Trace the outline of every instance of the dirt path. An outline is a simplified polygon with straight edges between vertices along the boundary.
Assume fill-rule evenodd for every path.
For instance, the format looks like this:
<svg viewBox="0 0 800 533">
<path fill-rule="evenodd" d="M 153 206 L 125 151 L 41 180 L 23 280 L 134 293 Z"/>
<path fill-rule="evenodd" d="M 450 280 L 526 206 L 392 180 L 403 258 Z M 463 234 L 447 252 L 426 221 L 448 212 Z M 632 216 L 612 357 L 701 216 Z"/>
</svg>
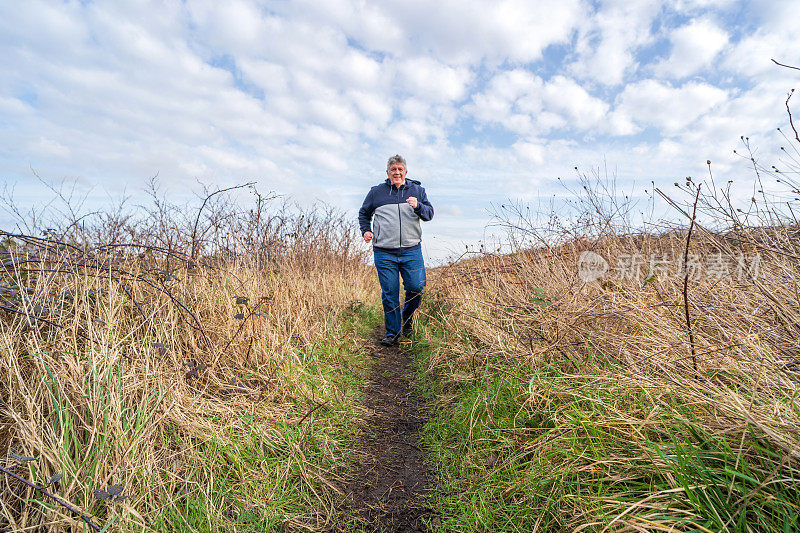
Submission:
<svg viewBox="0 0 800 533">
<path fill-rule="evenodd" d="M 427 471 L 423 462 L 424 450 L 420 438 L 421 427 L 425 420 L 423 401 L 412 388 L 413 373 L 409 366 L 410 358 L 407 352 L 397 347 L 382 347 L 375 340 L 372 354 L 374 365 L 364 392 L 363 402 L 369 413 L 361 442 L 355 453 L 356 464 L 347 488 L 349 506 L 352 514 L 360 518 L 366 531 L 409 532 L 426 531 L 422 517 L 430 517 L 431 511 L 423 507 L 420 500 L 427 482 Z"/>
</svg>

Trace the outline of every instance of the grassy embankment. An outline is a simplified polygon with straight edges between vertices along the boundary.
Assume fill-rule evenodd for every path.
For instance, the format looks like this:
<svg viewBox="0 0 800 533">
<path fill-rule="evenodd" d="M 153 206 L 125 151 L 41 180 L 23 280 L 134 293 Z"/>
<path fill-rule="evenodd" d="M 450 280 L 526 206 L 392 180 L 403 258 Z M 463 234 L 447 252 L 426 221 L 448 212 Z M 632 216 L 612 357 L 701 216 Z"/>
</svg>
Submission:
<svg viewBox="0 0 800 533">
<path fill-rule="evenodd" d="M 594 222 L 566 227 L 558 246 L 541 245 L 506 256 L 485 255 L 432 271 L 414 347 L 425 394 L 434 404 L 434 417 L 425 429 L 437 489 L 431 499 L 442 520 L 441 531 L 646 531 L 797 531 L 800 527 L 800 301 L 800 233 L 794 224 L 779 222 L 766 231 L 760 222 L 731 209 L 726 216 L 712 197 L 701 195 L 698 210 L 719 224 L 738 216 L 730 231 L 711 231 L 695 226 L 688 257 L 706 268 L 689 278 L 684 299 L 684 275 L 677 272 L 686 253 L 687 229 L 654 235 L 614 231 L 613 217 L 586 217 Z M 578 277 L 579 254 L 590 249 L 608 260 L 612 268 L 606 279 L 585 283 Z M 613 269 L 621 258 L 634 256 L 645 261 L 637 276 L 616 276 Z M 517 238 L 542 236 L 535 226 L 520 218 L 508 221 Z M 728 273 L 711 275 L 718 254 L 735 259 Z M 673 258 L 669 268 L 649 272 L 649 259 Z M 751 276 L 752 254 L 761 254 L 760 271 Z M 739 276 L 737 258 L 744 253 L 746 267 Z M 686 184 L 690 206 L 697 190 Z"/>
<path fill-rule="evenodd" d="M 362 339 L 376 323 L 374 272 L 366 266 L 349 227 L 336 214 L 282 211 L 269 216 L 261 198 L 250 213 L 212 198 L 200 219 L 161 204 L 145 219 L 107 216 L 88 228 L 86 222 L 47 232 L 49 239 L 5 235 L 0 286 L 0 446 L 3 468 L 41 486 L 79 510 L 99 528 L 110 525 L 108 530 L 259 531 L 271 529 L 319 529 L 337 521 L 338 477 L 342 475 L 356 431 L 354 407 L 364 366 Z M 11 476 L 0 474 L 0 528 L 45 531 L 91 530 L 85 520 Z"/>
</svg>

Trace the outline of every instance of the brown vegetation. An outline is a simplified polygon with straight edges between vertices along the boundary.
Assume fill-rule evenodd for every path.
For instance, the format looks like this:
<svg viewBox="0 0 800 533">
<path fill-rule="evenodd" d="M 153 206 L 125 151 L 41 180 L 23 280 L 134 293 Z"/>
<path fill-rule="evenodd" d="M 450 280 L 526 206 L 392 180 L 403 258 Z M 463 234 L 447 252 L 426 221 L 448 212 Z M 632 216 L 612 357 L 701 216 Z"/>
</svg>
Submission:
<svg viewBox="0 0 800 533">
<path fill-rule="evenodd" d="M 512 255 L 485 254 L 431 272 L 423 340 L 428 345 L 425 370 L 438 384 L 440 406 L 452 409 L 447 416 L 468 416 L 463 423 L 470 438 L 443 443 L 439 452 L 446 477 L 464 476 L 438 498 L 451 498 L 451 510 L 465 506 L 471 492 L 482 493 L 486 516 L 475 524 L 505 524 L 546 529 L 610 527 L 615 530 L 719 528 L 723 530 L 770 529 L 789 516 L 797 520 L 797 470 L 800 466 L 800 261 L 800 239 L 786 203 L 755 204 L 747 214 L 736 210 L 720 188 L 705 194 L 690 179 L 682 186 L 688 206 L 666 199 L 687 217 L 685 226 L 664 222 L 649 232 L 633 232 L 620 215 L 630 203 L 606 196 L 586 179 L 579 219 L 565 220 L 554 214 L 544 227 L 519 207 L 507 207 L 497 222 L 511 231 L 520 246 Z M 694 200 L 699 212 L 693 234 L 687 234 Z M 473 520 L 465 516 L 450 523 L 456 529 Z M 598 276 L 587 275 L 586 267 L 595 267 Z"/>
<path fill-rule="evenodd" d="M 210 195 L 200 211 L 172 206 L 154 194 L 153 208 L 143 217 L 120 213 L 68 218 L 44 237 L 4 231 L 0 293 L 0 466 L 49 490 L 86 514 L 82 520 L 101 526 L 115 519 L 118 526 L 137 529 L 225 529 L 232 524 L 262 523 L 319 528 L 336 490 L 319 466 L 336 460 L 341 443 L 324 431 L 328 420 L 317 424 L 319 436 L 308 437 L 312 409 L 349 409 L 345 380 L 351 360 L 341 355 L 356 348 L 355 334 L 341 319 L 375 297 L 375 282 L 350 225 L 336 211 L 273 208 L 274 198 L 257 195 L 253 209 L 239 209 L 227 195 Z M 55 531 L 78 528 L 77 519 L 62 505 L 10 477 L 2 476 L 0 494 L 0 526 Z M 304 461 L 310 448 L 326 460 Z"/>
</svg>

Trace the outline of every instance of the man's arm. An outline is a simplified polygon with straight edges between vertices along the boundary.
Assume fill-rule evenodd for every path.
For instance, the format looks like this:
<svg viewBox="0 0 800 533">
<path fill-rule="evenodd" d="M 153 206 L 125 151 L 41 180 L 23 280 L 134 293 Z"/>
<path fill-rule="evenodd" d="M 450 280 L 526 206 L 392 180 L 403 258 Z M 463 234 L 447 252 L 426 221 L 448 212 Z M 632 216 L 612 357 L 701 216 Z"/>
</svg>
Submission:
<svg viewBox="0 0 800 533">
<path fill-rule="evenodd" d="M 371 232 L 371 219 L 374 212 L 373 199 L 373 190 L 370 189 L 359 211 L 358 219 L 360 228 L 362 235 L 368 232 Z"/>
<path fill-rule="evenodd" d="M 424 187 L 419 187 L 420 191 L 419 196 L 417 199 L 417 205 L 414 209 L 414 212 L 418 215 L 421 220 L 425 221 L 429 221 L 433 218 L 434 212 L 433 206 L 431 204 L 428 199 Z"/>
</svg>

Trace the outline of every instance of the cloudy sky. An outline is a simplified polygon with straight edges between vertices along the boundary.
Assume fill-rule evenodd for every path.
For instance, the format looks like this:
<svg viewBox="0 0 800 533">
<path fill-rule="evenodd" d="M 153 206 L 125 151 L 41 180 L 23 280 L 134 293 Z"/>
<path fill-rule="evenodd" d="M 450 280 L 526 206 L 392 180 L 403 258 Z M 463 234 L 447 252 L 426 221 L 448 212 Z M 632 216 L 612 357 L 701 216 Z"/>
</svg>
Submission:
<svg viewBox="0 0 800 533">
<path fill-rule="evenodd" d="M 301 203 L 327 202 L 355 214 L 369 187 L 385 178 L 385 160 L 398 152 L 409 161 L 409 176 L 422 181 L 436 209 L 436 218 L 425 227 L 425 254 L 434 260 L 483 239 L 491 205 L 515 198 L 527 202 L 565 193 L 556 178 L 575 178 L 575 165 L 586 171 L 603 165 L 637 195 L 652 181 L 665 188 L 684 176 L 704 176 L 708 158 L 722 178 L 748 176 L 746 165 L 732 154 L 744 134 L 769 158 L 783 144 L 775 129 L 787 123 L 783 102 L 789 89 L 799 84 L 800 72 L 776 67 L 769 59 L 800 65 L 797 0 L 607 0 L 437 0 L 390 0 L 72 1 L 0 0 L 0 179 L 24 207 L 50 196 L 33 173 L 50 182 L 72 180 L 91 206 L 125 195 L 140 197 L 149 178 L 157 173 L 166 191 L 178 200 L 203 183 L 219 187 L 255 180 L 261 190 L 282 193 Z M 7 215 L 0 215 L 1 227 L 11 222 Z"/>
</svg>

